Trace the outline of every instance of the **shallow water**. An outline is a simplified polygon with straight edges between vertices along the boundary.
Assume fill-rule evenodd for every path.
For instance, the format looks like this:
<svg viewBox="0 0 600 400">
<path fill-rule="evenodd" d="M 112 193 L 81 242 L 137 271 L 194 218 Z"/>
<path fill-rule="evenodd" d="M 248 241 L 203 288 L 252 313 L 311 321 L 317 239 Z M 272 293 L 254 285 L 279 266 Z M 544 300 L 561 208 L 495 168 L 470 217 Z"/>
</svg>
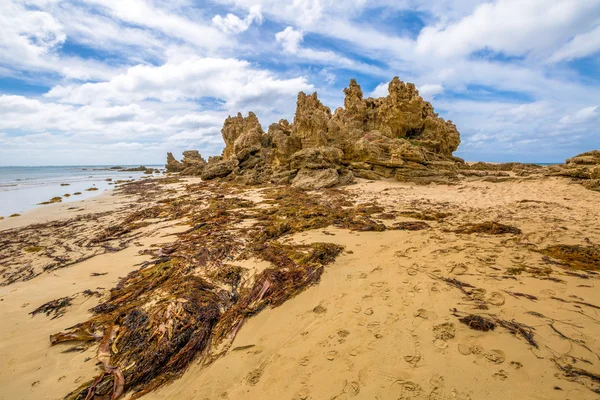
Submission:
<svg viewBox="0 0 600 400">
<path fill-rule="evenodd" d="M 34 208 L 40 203 L 57 196 L 63 196 L 62 203 L 76 201 L 96 196 L 113 187 L 115 181 L 120 180 L 139 179 L 143 176 L 149 176 L 141 172 L 120 172 L 116 170 L 109 170 L 110 166 L 44 166 L 40 167 L 0 167 L 0 216 L 7 217 L 15 213 L 19 213 Z M 85 191 L 94 186 L 98 191 Z M 153 168 L 162 168 L 162 166 L 148 165 Z M 72 195 L 76 192 L 81 192 L 81 195 Z M 68 198 L 64 197 L 65 194 L 71 194 Z M 128 168 L 137 166 L 122 166 Z"/>
</svg>

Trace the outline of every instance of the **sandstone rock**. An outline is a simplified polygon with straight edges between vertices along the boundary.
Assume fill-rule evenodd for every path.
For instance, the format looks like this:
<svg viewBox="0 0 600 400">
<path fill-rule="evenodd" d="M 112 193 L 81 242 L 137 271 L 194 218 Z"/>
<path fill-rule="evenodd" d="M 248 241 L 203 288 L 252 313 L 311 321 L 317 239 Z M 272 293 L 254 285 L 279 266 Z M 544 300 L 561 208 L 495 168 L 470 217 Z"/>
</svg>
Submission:
<svg viewBox="0 0 600 400">
<path fill-rule="evenodd" d="M 364 98 L 361 88 L 355 80 L 351 80 L 345 92 L 344 108 L 337 108 L 333 116 L 330 109 L 321 103 L 316 93 L 309 95 L 299 92 L 293 124 L 284 119 L 271 125 L 265 135 L 255 114 L 249 113 L 246 118 L 240 114 L 226 119 L 222 132 L 225 145 L 221 158 L 209 158 L 208 166 L 202 165 L 202 176 L 206 179 L 223 177 L 247 184 L 273 182 L 292 183 L 297 187 L 316 188 L 352 182 L 355 176 L 370 179 L 394 177 L 401 180 L 428 182 L 449 182 L 457 177 L 459 165 L 463 170 L 464 161 L 452 156 L 460 142 L 459 134 L 454 124 L 439 117 L 431 105 L 420 97 L 414 85 L 395 78 L 389 83 L 388 96 L 380 98 Z"/>
<path fill-rule="evenodd" d="M 261 139 L 262 131 L 257 128 L 253 128 L 248 131 L 243 133 L 234 141 L 233 146 L 233 152 L 236 158 L 240 161 L 246 160 L 249 156 L 255 155 L 260 152 L 262 148 L 262 144 Z"/>
<path fill-rule="evenodd" d="M 375 173 L 374 171 L 370 170 L 358 169 L 360 170 L 354 170 L 353 172 L 356 177 L 364 179 L 373 180 L 380 180 L 381 176 Z"/>
<path fill-rule="evenodd" d="M 204 159 L 197 150 L 189 150 L 183 152 L 183 158 L 182 163 L 184 168 L 186 168 L 192 166 L 201 165 L 205 165 L 206 161 Z"/>
<path fill-rule="evenodd" d="M 181 175 L 194 176 L 200 176 L 203 170 L 207 163 L 197 150 L 189 150 L 183 152 L 183 156 L 182 165 Z"/>
<path fill-rule="evenodd" d="M 293 154 L 290 164 L 292 169 L 298 169 L 302 168 L 313 169 L 320 169 L 337 168 L 340 166 L 343 155 L 342 151 L 336 148 L 330 147 L 318 147 L 316 148 L 307 148 Z"/>
<path fill-rule="evenodd" d="M 330 109 L 322 104 L 319 100 L 316 92 L 310 95 L 300 92 L 298 96 L 297 107 L 292 130 L 292 136 L 300 140 L 301 146 L 304 148 L 324 146 L 327 145 L 327 137 L 328 125 L 331 118 L 331 113 Z"/>
<path fill-rule="evenodd" d="M 566 164 L 575 165 L 600 165 L 600 150 L 595 150 L 580 154 L 572 158 L 566 160 Z"/>
<path fill-rule="evenodd" d="M 329 168 L 327 169 L 301 169 L 291 183 L 293 187 L 304 190 L 315 190 L 332 187 L 338 185 L 340 182 L 340 176 L 336 168 Z"/>
<path fill-rule="evenodd" d="M 267 142 L 271 145 L 274 150 L 273 160 L 273 164 L 277 166 L 289 164 L 291 158 L 293 154 L 302 149 L 302 144 L 300 138 L 291 135 L 292 133 L 292 128 L 287 120 L 280 120 L 279 123 L 273 124 L 269 127 L 267 138 Z"/>
<path fill-rule="evenodd" d="M 351 184 L 355 182 L 355 177 L 353 172 L 349 170 L 342 170 L 340 171 L 339 172 L 339 180 L 338 185 L 341 186 L 347 185 Z"/>
<path fill-rule="evenodd" d="M 235 155 L 234 144 L 235 142 L 241 135 L 254 129 L 261 135 L 263 132 L 257 117 L 254 113 L 250 112 L 247 117 L 243 117 L 240 112 L 236 117 L 228 117 L 225 121 L 224 126 L 221 132 L 225 143 L 225 147 L 222 156 L 225 161 L 231 158 Z"/>
<path fill-rule="evenodd" d="M 209 180 L 217 178 L 222 178 L 227 176 L 233 172 L 238 165 L 238 160 L 227 160 L 209 164 L 204 168 L 201 174 L 201 178 L 204 180 Z"/>
<path fill-rule="evenodd" d="M 180 172 L 182 169 L 182 164 L 177 160 L 175 158 L 171 152 L 167 152 L 167 162 L 165 166 L 167 172 L 172 172 L 172 173 L 176 172 Z"/>
</svg>

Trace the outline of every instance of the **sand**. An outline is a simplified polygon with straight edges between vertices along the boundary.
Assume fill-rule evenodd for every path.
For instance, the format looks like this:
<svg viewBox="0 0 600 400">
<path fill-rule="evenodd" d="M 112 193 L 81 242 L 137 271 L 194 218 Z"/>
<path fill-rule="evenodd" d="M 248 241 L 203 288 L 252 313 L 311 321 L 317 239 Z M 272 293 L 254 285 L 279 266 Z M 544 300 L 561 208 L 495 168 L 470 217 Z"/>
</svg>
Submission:
<svg viewBox="0 0 600 400">
<path fill-rule="evenodd" d="M 594 288 L 598 278 L 592 274 L 569 275 L 565 269 L 544 260 L 536 250 L 555 244 L 600 244 L 600 194 L 557 178 L 500 182 L 465 181 L 455 186 L 417 186 L 390 181 L 360 182 L 344 189 L 357 194 L 360 201 L 376 200 L 392 211 L 433 211 L 451 214 L 441 221 L 425 221 L 431 228 L 417 231 L 352 232 L 331 227 L 282 238 L 294 243 L 331 242 L 346 246 L 346 252 L 326 268 L 320 282 L 277 308 L 265 310 L 247 321 L 235 339 L 229 352 L 208 366 L 193 364 L 181 379 L 142 398 L 147 399 L 509 399 L 596 399 L 595 384 L 586 378 L 566 377 L 557 366 L 567 364 L 600 374 L 600 293 Z M 173 241 L 171 234 L 187 227 L 172 223 L 147 227 L 136 243 L 120 251 L 100 254 L 85 261 L 0 288 L 0 399 L 58 399 L 95 374 L 94 347 L 82 353 L 61 353 L 70 346 L 49 347 L 48 335 L 84 320 L 99 298 L 79 295 L 63 317 L 52 319 L 41 314 L 32 318 L 28 313 L 46 301 L 100 287 L 106 290 L 148 257 L 139 253 L 155 244 Z M 458 319 L 473 312 L 532 326 L 537 347 L 500 326 L 489 332 L 474 331 Z M 521 228 L 522 235 L 459 234 L 450 232 L 465 223 L 493 220 Z M 134 200 L 111 194 L 94 202 L 99 206 L 118 210 Z M 44 219 L 55 206 L 49 206 L 28 217 L 27 223 Z M 443 279 L 454 279 L 473 286 L 468 295 Z M 251 259 L 244 265 L 258 273 L 267 266 Z M 385 224 L 415 219 L 401 216 Z M 97 205 L 86 201 L 87 213 Z M 6 229 L 7 220 L 0 222 L 0 230 Z M 477 307 L 482 303 L 489 305 L 486 311 Z M 93 278 L 90 273 L 108 273 Z"/>
</svg>

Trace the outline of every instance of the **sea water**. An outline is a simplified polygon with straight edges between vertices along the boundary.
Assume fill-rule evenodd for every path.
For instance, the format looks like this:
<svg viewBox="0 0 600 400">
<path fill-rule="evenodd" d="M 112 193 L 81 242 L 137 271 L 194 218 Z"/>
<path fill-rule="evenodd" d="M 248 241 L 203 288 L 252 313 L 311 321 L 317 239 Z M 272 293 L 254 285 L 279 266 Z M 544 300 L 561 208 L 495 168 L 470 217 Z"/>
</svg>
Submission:
<svg viewBox="0 0 600 400">
<path fill-rule="evenodd" d="M 38 166 L 34 167 L 0 167 L 0 215 L 5 217 L 34 208 L 40 203 L 49 200 L 54 197 L 61 196 L 63 202 L 77 201 L 96 196 L 114 187 L 114 181 L 121 180 L 139 179 L 143 176 L 150 176 L 141 172 L 135 172 L 111 170 L 109 166 Z M 163 168 L 163 166 L 148 165 L 147 168 Z M 97 191 L 89 191 L 85 190 L 93 187 L 97 188 Z M 122 166 L 127 169 L 135 166 Z M 81 195 L 72 195 L 77 192 L 81 192 Z M 63 196 L 70 193 L 70 197 Z"/>
</svg>

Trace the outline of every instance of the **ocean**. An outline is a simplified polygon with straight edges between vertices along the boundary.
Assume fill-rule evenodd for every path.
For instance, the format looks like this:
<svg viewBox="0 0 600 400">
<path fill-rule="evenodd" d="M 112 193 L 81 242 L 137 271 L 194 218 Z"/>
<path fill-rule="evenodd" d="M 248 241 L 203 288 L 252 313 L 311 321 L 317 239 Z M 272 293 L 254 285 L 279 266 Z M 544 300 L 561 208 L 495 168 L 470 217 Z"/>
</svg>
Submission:
<svg viewBox="0 0 600 400">
<path fill-rule="evenodd" d="M 114 181 L 120 180 L 139 179 L 143 176 L 149 176 L 141 172 L 123 172 L 108 169 L 112 166 L 42 166 L 38 167 L 0 167 L 0 215 L 5 217 L 37 207 L 39 203 L 49 200 L 54 197 L 62 196 L 62 203 L 81 200 L 96 196 L 113 187 Z M 164 168 L 164 165 L 147 165 L 148 168 Z M 125 169 L 139 166 L 122 165 Z M 94 186 L 98 191 L 85 191 Z M 78 191 L 82 195 L 72 195 Z M 64 197 L 65 194 L 70 194 L 70 197 Z"/>
</svg>

